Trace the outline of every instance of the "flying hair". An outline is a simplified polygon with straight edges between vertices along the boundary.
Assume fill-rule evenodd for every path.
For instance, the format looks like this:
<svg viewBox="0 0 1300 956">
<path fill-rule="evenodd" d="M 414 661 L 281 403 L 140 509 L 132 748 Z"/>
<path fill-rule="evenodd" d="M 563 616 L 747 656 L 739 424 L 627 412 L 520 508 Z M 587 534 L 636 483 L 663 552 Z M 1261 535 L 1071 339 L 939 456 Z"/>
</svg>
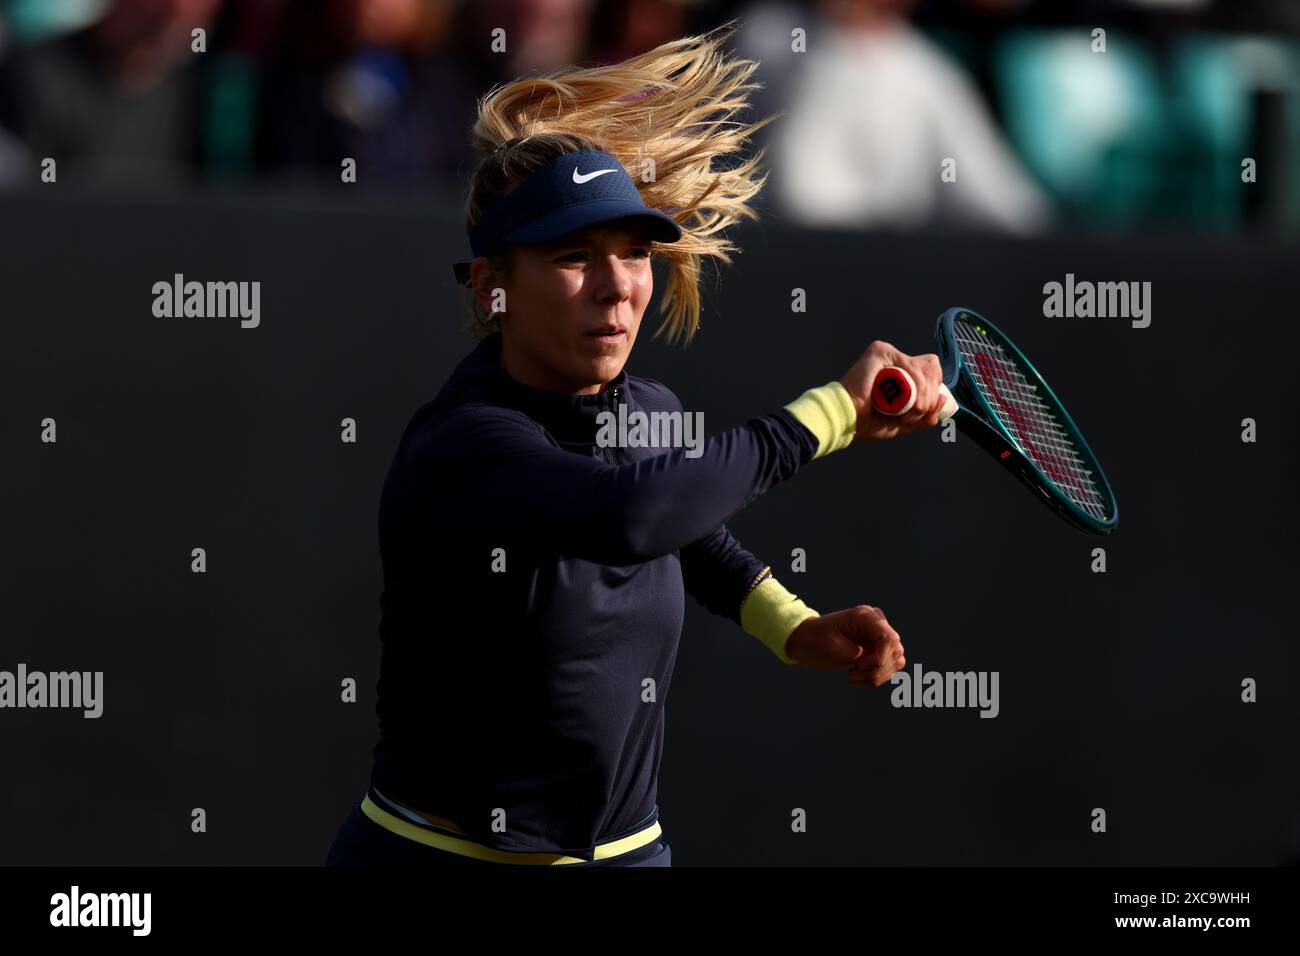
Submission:
<svg viewBox="0 0 1300 956">
<path fill-rule="evenodd" d="M 758 219 L 749 202 L 767 181 L 758 171 L 765 149 L 744 160 L 742 156 L 752 135 L 781 114 L 751 124 L 733 118 L 749 106 L 748 95 L 762 85 L 748 82 L 759 63 L 730 55 L 724 48 L 738 21 L 732 20 L 703 34 L 676 39 L 614 65 L 589 67 L 570 66 L 536 77 L 521 78 L 493 88 L 478 104 L 478 116 L 470 132 L 472 147 L 482 157 L 471 179 L 465 213 L 467 232 L 497 202 L 532 173 L 561 156 L 586 149 L 604 150 L 622 162 L 647 206 L 658 209 L 679 223 L 684 233 L 676 243 L 654 243 L 653 255 L 666 263 L 667 277 L 660 305 L 663 320 L 655 334 L 671 344 L 689 344 L 700 326 L 701 302 L 699 283 L 705 257 L 730 264 L 737 248 L 723 232 L 741 218 Z M 497 330 L 497 322 L 467 290 L 473 320 L 466 326 L 480 335 Z M 509 249 L 492 263 L 509 275 Z"/>
</svg>

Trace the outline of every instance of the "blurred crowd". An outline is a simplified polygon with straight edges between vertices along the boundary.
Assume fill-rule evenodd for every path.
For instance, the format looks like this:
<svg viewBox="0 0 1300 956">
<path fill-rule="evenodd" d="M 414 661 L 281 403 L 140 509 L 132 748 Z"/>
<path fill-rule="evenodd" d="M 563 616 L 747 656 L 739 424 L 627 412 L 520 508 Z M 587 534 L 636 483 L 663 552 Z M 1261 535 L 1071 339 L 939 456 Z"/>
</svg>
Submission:
<svg viewBox="0 0 1300 956">
<path fill-rule="evenodd" d="M 467 139 L 478 99 L 496 83 L 570 64 L 611 63 L 739 17 L 734 50 L 761 63 L 753 117 L 785 114 L 760 132 L 753 148 L 768 148 L 772 202 L 786 221 L 819 226 L 906 228 L 944 223 L 1028 234 L 1059 224 L 1287 229 L 1300 221 L 1300 0 L 608 0 L 0 0 L 0 189 L 38 184 L 44 157 L 57 159 L 59 181 L 101 186 L 255 180 L 338 181 L 343 157 L 356 159 L 360 188 L 462 190 L 475 161 Z"/>
</svg>

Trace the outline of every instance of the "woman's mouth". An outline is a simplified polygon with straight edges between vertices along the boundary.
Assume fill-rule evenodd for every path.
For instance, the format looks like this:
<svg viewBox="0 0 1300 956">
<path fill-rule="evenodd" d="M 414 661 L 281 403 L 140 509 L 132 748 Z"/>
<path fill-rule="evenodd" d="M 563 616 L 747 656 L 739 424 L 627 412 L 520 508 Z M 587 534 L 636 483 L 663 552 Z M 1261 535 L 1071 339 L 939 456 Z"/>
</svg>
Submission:
<svg viewBox="0 0 1300 956">
<path fill-rule="evenodd" d="M 602 342 L 617 343 L 622 341 L 626 338 L 627 332 L 625 328 L 620 326 L 606 326 L 586 334 Z"/>
</svg>

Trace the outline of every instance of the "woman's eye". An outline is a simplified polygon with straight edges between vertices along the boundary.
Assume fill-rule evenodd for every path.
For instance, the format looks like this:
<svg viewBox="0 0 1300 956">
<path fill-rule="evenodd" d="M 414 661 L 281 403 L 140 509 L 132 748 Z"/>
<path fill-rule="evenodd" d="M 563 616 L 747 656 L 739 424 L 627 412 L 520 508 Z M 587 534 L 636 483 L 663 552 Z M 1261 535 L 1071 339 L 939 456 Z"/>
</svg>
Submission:
<svg viewBox="0 0 1300 956">
<path fill-rule="evenodd" d="M 576 261 L 586 258 L 587 252 L 579 250 L 562 256 L 557 261 L 561 262 Z M 651 252 L 649 248 L 645 247 L 640 247 L 631 251 L 630 255 L 636 258 L 640 258 L 647 259 L 651 257 Z"/>
</svg>

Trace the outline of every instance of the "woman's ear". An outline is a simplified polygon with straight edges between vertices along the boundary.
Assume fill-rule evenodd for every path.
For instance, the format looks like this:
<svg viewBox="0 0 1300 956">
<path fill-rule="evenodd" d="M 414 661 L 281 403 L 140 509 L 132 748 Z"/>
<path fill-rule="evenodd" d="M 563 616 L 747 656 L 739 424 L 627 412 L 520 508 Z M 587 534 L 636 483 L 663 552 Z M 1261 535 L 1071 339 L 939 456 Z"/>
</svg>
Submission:
<svg viewBox="0 0 1300 956">
<path fill-rule="evenodd" d="M 486 289 L 490 292 L 491 288 L 501 284 L 499 272 L 486 257 L 478 257 L 470 264 L 470 281 L 475 293 L 476 298 L 480 297 L 481 292 Z"/>
<path fill-rule="evenodd" d="M 484 310 L 490 318 L 504 316 L 506 310 L 505 301 L 505 288 L 509 280 L 507 266 L 500 260 L 492 261 L 484 257 L 480 257 L 471 264 L 471 281 L 474 299 Z M 500 311 L 493 312 L 493 305 L 500 301 Z"/>
</svg>

